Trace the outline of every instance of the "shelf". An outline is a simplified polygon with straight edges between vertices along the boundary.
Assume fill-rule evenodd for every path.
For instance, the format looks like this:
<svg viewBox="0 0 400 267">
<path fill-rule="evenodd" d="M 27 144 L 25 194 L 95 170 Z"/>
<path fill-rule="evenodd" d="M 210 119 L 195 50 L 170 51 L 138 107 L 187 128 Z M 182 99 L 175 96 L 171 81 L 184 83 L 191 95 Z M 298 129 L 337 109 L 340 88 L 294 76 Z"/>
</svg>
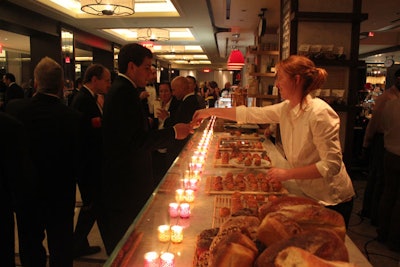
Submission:
<svg viewBox="0 0 400 267">
<path fill-rule="evenodd" d="M 337 66 L 352 67 L 356 67 L 361 66 L 366 64 L 362 62 L 358 60 L 357 60 L 354 62 L 350 60 L 346 59 L 312 59 L 315 64 L 319 66 Z"/>
<path fill-rule="evenodd" d="M 276 75 L 276 73 L 266 73 L 254 72 L 249 74 L 250 76 L 265 77 L 270 77 L 274 78 Z"/>
<path fill-rule="evenodd" d="M 258 50 L 256 51 L 249 50 L 249 53 L 255 55 L 272 55 L 279 56 L 279 51 L 274 50 L 274 51 L 265 50 L 259 51 Z"/>
</svg>

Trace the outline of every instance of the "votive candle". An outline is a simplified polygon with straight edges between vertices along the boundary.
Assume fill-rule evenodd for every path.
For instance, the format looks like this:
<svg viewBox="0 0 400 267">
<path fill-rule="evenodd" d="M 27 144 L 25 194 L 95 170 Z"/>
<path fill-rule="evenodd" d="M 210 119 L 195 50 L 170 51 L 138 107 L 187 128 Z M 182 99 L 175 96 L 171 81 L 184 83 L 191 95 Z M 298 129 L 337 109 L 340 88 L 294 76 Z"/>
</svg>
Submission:
<svg viewBox="0 0 400 267">
<path fill-rule="evenodd" d="M 183 186 L 185 189 L 189 189 L 190 187 L 190 179 L 188 178 L 184 178 L 183 181 Z"/>
<path fill-rule="evenodd" d="M 159 267 L 159 257 L 157 252 L 152 251 L 144 254 L 144 267 Z"/>
<path fill-rule="evenodd" d="M 184 189 L 177 189 L 176 192 L 175 196 L 176 202 L 179 202 L 177 203 L 184 201 Z"/>
<path fill-rule="evenodd" d="M 181 203 L 179 206 L 180 213 L 180 217 L 183 218 L 189 218 L 190 216 L 190 204 L 188 203 Z"/>
<path fill-rule="evenodd" d="M 186 190 L 185 191 L 185 200 L 190 203 L 193 202 L 195 197 L 194 196 L 194 191 L 192 189 L 188 189 Z"/>
<path fill-rule="evenodd" d="M 169 213 L 170 217 L 174 218 L 178 217 L 179 213 L 179 204 L 177 203 L 169 203 Z"/>
<path fill-rule="evenodd" d="M 193 178 L 191 179 L 190 180 L 190 189 L 195 190 L 197 190 L 198 179 L 197 178 Z"/>
<path fill-rule="evenodd" d="M 161 262 L 160 267 L 174 267 L 175 265 L 174 257 L 175 257 L 173 253 L 168 252 L 164 252 L 166 253 L 161 254 Z"/>
<path fill-rule="evenodd" d="M 160 242 L 169 242 L 170 240 L 170 226 L 168 225 L 160 225 L 158 228 L 158 238 Z"/>
<path fill-rule="evenodd" d="M 178 225 L 175 225 L 171 227 L 171 241 L 174 243 L 181 243 L 183 240 L 183 227 Z"/>
</svg>

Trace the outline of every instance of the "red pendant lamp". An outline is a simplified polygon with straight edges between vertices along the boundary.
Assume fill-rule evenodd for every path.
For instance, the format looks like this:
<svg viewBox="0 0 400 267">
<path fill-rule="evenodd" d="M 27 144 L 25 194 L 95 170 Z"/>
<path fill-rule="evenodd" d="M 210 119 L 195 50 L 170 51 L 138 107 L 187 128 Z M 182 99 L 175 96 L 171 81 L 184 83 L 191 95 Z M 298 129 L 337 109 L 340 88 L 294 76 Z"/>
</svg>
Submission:
<svg viewBox="0 0 400 267">
<path fill-rule="evenodd" d="M 236 49 L 232 49 L 230 55 L 229 55 L 227 63 L 228 67 L 238 67 L 241 69 L 244 65 L 244 57 L 240 50 Z"/>
</svg>

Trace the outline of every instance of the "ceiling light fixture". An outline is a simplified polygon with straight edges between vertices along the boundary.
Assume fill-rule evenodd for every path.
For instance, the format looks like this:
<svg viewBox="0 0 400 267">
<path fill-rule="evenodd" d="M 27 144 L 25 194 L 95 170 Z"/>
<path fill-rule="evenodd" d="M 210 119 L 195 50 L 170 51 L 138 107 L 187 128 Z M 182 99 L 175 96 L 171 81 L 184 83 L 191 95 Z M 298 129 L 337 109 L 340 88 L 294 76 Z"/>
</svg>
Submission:
<svg viewBox="0 0 400 267">
<path fill-rule="evenodd" d="M 100 16 L 127 16 L 131 15 L 135 13 L 134 9 L 135 1 L 133 0 L 80 0 L 81 4 L 81 10 L 89 14 Z"/>
<path fill-rule="evenodd" d="M 233 49 L 230 54 L 227 63 L 228 69 L 231 68 L 237 68 L 241 69 L 244 65 L 244 57 L 241 51 L 237 49 Z"/>
<path fill-rule="evenodd" d="M 137 38 L 138 40 L 151 41 L 168 41 L 170 38 L 170 34 L 169 30 L 160 28 L 141 28 L 137 30 Z"/>
</svg>

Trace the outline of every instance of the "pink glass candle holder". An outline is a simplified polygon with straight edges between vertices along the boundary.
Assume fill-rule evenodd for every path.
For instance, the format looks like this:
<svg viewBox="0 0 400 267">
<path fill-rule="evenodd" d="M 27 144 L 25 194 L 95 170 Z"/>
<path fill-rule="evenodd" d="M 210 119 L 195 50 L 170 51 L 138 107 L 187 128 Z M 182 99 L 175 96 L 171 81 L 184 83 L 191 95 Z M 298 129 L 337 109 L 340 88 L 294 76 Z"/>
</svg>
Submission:
<svg viewBox="0 0 400 267">
<path fill-rule="evenodd" d="M 178 225 L 175 225 L 171 227 L 171 241 L 174 243 L 181 243 L 183 240 L 183 227 Z"/>
<path fill-rule="evenodd" d="M 160 225 L 158 228 L 158 238 L 160 242 L 169 242 L 170 240 L 170 226 L 168 225 Z"/>
<path fill-rule="evenodd" d="M 174 218 L 178 217 L 179 213 L 179 204 L 177 203 L 169 203 L 169 213 L 170 217 Z"/>
<path fill-rule="evenodd" d="M 176 202 L 179 202 L 177 203 L 184 201 L 184 189 L 177 189 L 175 195 Z"/>
<path fill-rule="evenodd" d="M 198 180 L 197 178 L 193 178 L 191 179 L 190 180 L 190 187 L 188 187 L 192 190 L 197 190 L 198 188 Z"/>
<path fill-rule="evenodd" d="M 194 191 L 192 189 L 188 189 L 186 190 L 185 191 L 185 201 L 190 203 L 194 201 L 195 196 L 194 195 Z"/>
<path fill-rule="evenodd" d="M 175 267 L 175 262 L 174 258 L 175 258 L 174 254 L 169 252 L 165 252 L 160 256 L 161 260 L 160 267 Z"/>
<path fill-rule="evenodd" d="M 148 252 L 144 254 L 144 267 L 159 267 L 160 260 L 157 252 L 151 251 L 153 252 Z"/>
<path fill-rule="evenodd" d="M 184 178 L 183 181 L 183 185 L 184 189 L 190 189 L 190 179 L 188 178 Z"/>
<path fill-rule="evenodd" d="M 182 203 L 179 205 L 179 209 L 180 217 L 183 218 L 189 218 L 190 216 L 190 207 L 189 203 Z"/>
</svg>

